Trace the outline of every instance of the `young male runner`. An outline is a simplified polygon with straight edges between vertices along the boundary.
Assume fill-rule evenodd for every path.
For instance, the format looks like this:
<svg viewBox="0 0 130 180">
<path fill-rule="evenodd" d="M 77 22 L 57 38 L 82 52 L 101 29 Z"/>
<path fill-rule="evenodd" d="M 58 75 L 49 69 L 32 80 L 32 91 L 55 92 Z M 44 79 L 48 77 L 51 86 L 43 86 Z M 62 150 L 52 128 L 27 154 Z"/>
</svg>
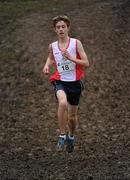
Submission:
<svg viewBox="0 0 130 180">
<path fill-rule="evenodd" d="M 83 84 L 81 80 L 84 74 L 83 71 L 82 67 L 89 67 L 89 63 L 88 59 L 81 42 L 79 40 L 72 38 L 69 36 L 70 24 L 70 20 L 67 16 L 63 15 L 59 15 L 59 16 L 53 18 L 53 24 L 54 30 L 57 34 L 58 38 L 58 40 L 49 45 L 50 52 L 44 67 L 42 71 L 46 74 L 50 74 L 50 69 L 52 65 L 55 65 L 56 70 L 52 76 L 51 74 L 50 80 L 54 86 L 56 94 L 56 96 L 58 100 L 58 121 L 60 132 L 57 145 L 59 149 L 64 149 L 65 140 L 67 144 L 66 146 L 66 150 L 71 153 L 74 149 L 74 141 L 75 143 L 74 133 L 76 128 L 77 116 L 77 112 L 81 93 L 83 89 Z M 66 133 L 66 124 L 68 124 L 69 130 L 70 131 Z M 67 109 L 67 120 L 65 117 L 65 113 Z"/>
</svg>

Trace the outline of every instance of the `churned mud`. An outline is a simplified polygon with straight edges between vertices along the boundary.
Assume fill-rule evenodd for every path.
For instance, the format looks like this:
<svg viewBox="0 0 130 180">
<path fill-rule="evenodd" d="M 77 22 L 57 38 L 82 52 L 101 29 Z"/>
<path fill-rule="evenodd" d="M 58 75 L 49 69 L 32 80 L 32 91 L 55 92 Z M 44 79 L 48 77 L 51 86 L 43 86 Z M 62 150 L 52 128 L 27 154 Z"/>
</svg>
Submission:
<svg viewBox="0 0 130 180">
<path fill-rule="evenodd" d="M 129 123 L 130 117 L 129 110 L 130 90 L 129 86 L 130 78 L 130 5 L 129 0 L 120 0 L 116 1 L 108 0 L 78 0 L 66 1 L 55 0 L 51 1 L 11 1 L 4 1 L 0 2 L 0 19 L 1 23 L 0 40 L 0 99 L 1 103 L 0 114 L 0 179 L 3 180 L 86 180 L 130 180 L 130 167 L 129 150 L 130 130 Z M 66 13 L 72 20 L 71 36 L 75 37 L 81 40 L 91 65 L 89 69 L 85 69 L 85 89 L 82 96 L 78 113 L 79 123 L 76 133 L 76 142 L 75 151 L 71 154 L 65 152 L 57 152 L 55 148 L 58 134 L 57 117 L 57 103 L 52 87 L 48 81 L 49 77 L 43 75 L 42 68 L 46 60 L 48 53 L 48 45 L 57 38 L 51 25 L 51 21 L 52 17 L 61 13 Z"/>
</svg>

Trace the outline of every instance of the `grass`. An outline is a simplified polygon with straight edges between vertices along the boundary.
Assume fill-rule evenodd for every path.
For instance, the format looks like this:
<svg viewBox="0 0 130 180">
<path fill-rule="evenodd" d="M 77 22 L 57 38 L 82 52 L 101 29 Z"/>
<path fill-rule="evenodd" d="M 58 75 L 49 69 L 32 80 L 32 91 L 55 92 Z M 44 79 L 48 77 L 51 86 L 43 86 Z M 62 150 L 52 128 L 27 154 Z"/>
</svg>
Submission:
<svg viewBox="0 0 130 180">
<path fill-rule="evenodd" d="M 51 15 L 52 11 L 54 11 L 60 13 L 64 11 L 64 8 L 68 7 L 68 8 L 75 4 L 76 5 L 78 5 L 80 1 L 78 0 L 71 0 L 71 3 L 70 1 L 62 0 L 63 1 L 57 0 L 16 0 L 8 1 L 10 0 L 4 1 L 4 0 L 0 2 L 0 48 L 0 62 L 5 62 L 16 61 L 18 57 L 16 56 L 19 56 L 15 51 L 17 43 L 15 38 L 15 34 L 14 32 L 20 28 L 18 21 L 20 18 L 25 17 L 32 14 L 33 13 L 42 13 L 43 15 L 46 13 L 50 13 Z"/>
<path fill-rule="evenodd" d="M 0 2 L 0 30 L 0 62 L 4 62 L 4 63 L 12 61 L 16 61 L 18 56 L 15 51 L 17 43 L 15 38 L 15 34 L 14 32 L 20 28 L 18 21 L 21 18 L 35 12 L 40 11 L 44 9 L 44 13 L 45 12 L 49 10 L 48 2 L 49 3 L 51 2 L 46 0 L 42 1 L 34 1 L 26 0 L 28 1 L 22 0 L 24 1 L 6 1 Z"/>
<path fill-rule="evenodd" d="M 17 56 L 15 52 L 15 46 L 16 42 L 15 41 L 15 37 L 14 33 L 17 28 L 19 28 L 17 20 L 23 16 L 24 16 L 31 11 L 35 10 L 34 9 L 34 3 L 24 2 L 17 3 L 15 2 L 2 2 L 4 3 L 0 3 L 0 19 L 1 23 L 0 40 L 1 41 L 0 48 L 0 61 L 8 62 L 11 60 L 16 60 L 17 58 Z"/>
</svg>

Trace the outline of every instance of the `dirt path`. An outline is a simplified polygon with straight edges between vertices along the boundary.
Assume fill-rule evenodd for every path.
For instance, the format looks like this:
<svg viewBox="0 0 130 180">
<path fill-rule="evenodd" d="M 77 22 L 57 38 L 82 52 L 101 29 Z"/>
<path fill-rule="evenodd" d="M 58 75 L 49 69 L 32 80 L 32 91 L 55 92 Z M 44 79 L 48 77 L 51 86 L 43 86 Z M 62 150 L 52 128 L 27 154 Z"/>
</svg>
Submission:
<svg viewBox="0 0 130 180">
<path fill-rule="evenodd" d="M 130 179 L 130 171 L 129 166 L 130 162 L 128 158 L 129 153 L 128 149 L 130 136 L 128 103 L 130 92 L 129 84 L 130 70 L 129 72 L 130 65 L 129 61 L 130 57 L 130 3 L 126 0 L 113 1 L 109 0 L 104 1 L 98 0 L 78 0 L 67 3 L 63 1 L 53 0 L 52 3 L 39 4 L 40 10 L 36 10 L 20 18 L 16 22 L 15 29 L 8 28 L 10 24 L 2 24 L 2 27 L 8 27 L 2 30 L 0 36 L 1 42 L 0 46 L 1 54 L 6 50 L 8 50 L 9 55 L 7 60 L 2 60 L 3 56 L 1 55 L 0 66 L 0 94 L 1 104 L 0 117 L 1 121 L 0 126 L 0 176 L 2 180 L 31 180 L 35 179 L 48 180 L 111 180 L 126 180 Z M 81 102 L 79 110 L 79 126 L 76 132 L 77 141 L 74 154 L 70 154 L 57 152 L 55 148 L 58 133 L 56 112 L 57 104 L 52 88 L 48 82 L 48 77 L 44 77 L 42 73 L 42 68 L 47 56 L 49 43 L 56 38 L 50 25 L 50 21 L 52 17 L 65 11 L 72 19 L 72 29 L 71 33 L 73 37 L 80 38 L 86 50 L 91 66 L 85 73 L 85 90 Z M 11 38 L 13 39 L 13 45 L 9 43 Z M 11 51 L 16 53 L 12 57 Z"/>
</svg>

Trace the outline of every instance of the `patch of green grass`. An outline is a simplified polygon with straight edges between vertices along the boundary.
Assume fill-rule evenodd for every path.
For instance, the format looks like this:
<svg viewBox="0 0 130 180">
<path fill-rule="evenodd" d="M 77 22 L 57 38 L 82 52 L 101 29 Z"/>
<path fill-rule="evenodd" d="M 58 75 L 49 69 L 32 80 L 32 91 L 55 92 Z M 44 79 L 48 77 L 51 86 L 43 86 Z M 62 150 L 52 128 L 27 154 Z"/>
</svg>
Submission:
<svg viewBox="0 0 130 180">
<path fill-rule="evenodd" d="M 80 0 L 73 0 L 69 1 L 65 0 L 21 0 L 4 1 L 4 0 L 0 2 L 0 30 L 1 28 L 0 35 L 0 63 L 1 61 L 8 62 L 11 60 L 11 61 L 16 60 L 17 56 L 15 51 L 16 45 L 17 41 L 16 43 L 14 32 L 20 28 L 19 25 L 18 20 L 23 17 L 25 17 L 32 14 L 33 13 L 42 13 L 43 15 L 47 13 L 50 13 L 51 15 L 52 11 L 56 15 L 65 11 L 66 13 L 65 9 L 69 8 L 70 11 L 72 6 L 73 8 L 73 5 L 77 6 L 79 4 Z"/>
<path fill-rule="evenodd" d="M 39 5 L 35 2 L 31 1 L 23 1 L 19 2 L 6 2 L 0 3 L 0 20 L 1 24 L 0 39 L 1 42 L 0 47 L 0 62 L 5 62 L 3 63 L 9 62 L 7 63 L 17 60 L 17 55 L 15 51 L 16 40 L 15 39 L 15 35 L 14 33 L 19 27 L 17 20 L 22 17 L 25 16 L 30 13 L 36 11 L 37 7 L 36 5 Z"/>
<path fill-rule="evenodd" d="M 9 61 L 13 62 L 11 61 L 16 60 L 17 56 L 13 51 L 9 50 L 4 50 L 6 51 L 2 51 L 0 54 L 0 61 L 2 61 L 6 63 L 7 62 L 11 62 Z"/>
<path fill-rule="evenodd" d="M 81 0 L 73 0 L 69 1 L 65 0 L 36 0 L 19 0 L 15 1 L 17 0 L 13 1 L 8 1 L 0 2 L 0 16 L 4 18 L 4 22 L 11 19 L 15 20 L 21 17 L 34 12 L 40 11 L 44 13 L 49 13 L 51 14 L 53 8 L 58 10 L 59 13 L 61 9 L 63 11 L 65 10 L 63 9 L 67 7 L 69 8 L 73 6 L 74 5 L 79 5 L 80 1 Z"/>
<path fill-rule="evenodd" d="M 5 16 L 6 17 L 16 19 L 20 17 L 35 11 L 35 12 L 40 11 L 40 10 L 46 12 L 50 12 L 51 14 L 52 8 L 59 8 L 64 9 L 64 7 L 68 6 L 68 7 L 78 3 L 79 1 L 80 0 L 75 1 L 73 0 L 69 1 L 63 0 L 42 0 L 36 1 L 28 0 L 24 1 L 26 0 L 20 1 L 21 0 L 17 1 L 5 2 L 0 2 L 0 14 Z"/>
</svg>

